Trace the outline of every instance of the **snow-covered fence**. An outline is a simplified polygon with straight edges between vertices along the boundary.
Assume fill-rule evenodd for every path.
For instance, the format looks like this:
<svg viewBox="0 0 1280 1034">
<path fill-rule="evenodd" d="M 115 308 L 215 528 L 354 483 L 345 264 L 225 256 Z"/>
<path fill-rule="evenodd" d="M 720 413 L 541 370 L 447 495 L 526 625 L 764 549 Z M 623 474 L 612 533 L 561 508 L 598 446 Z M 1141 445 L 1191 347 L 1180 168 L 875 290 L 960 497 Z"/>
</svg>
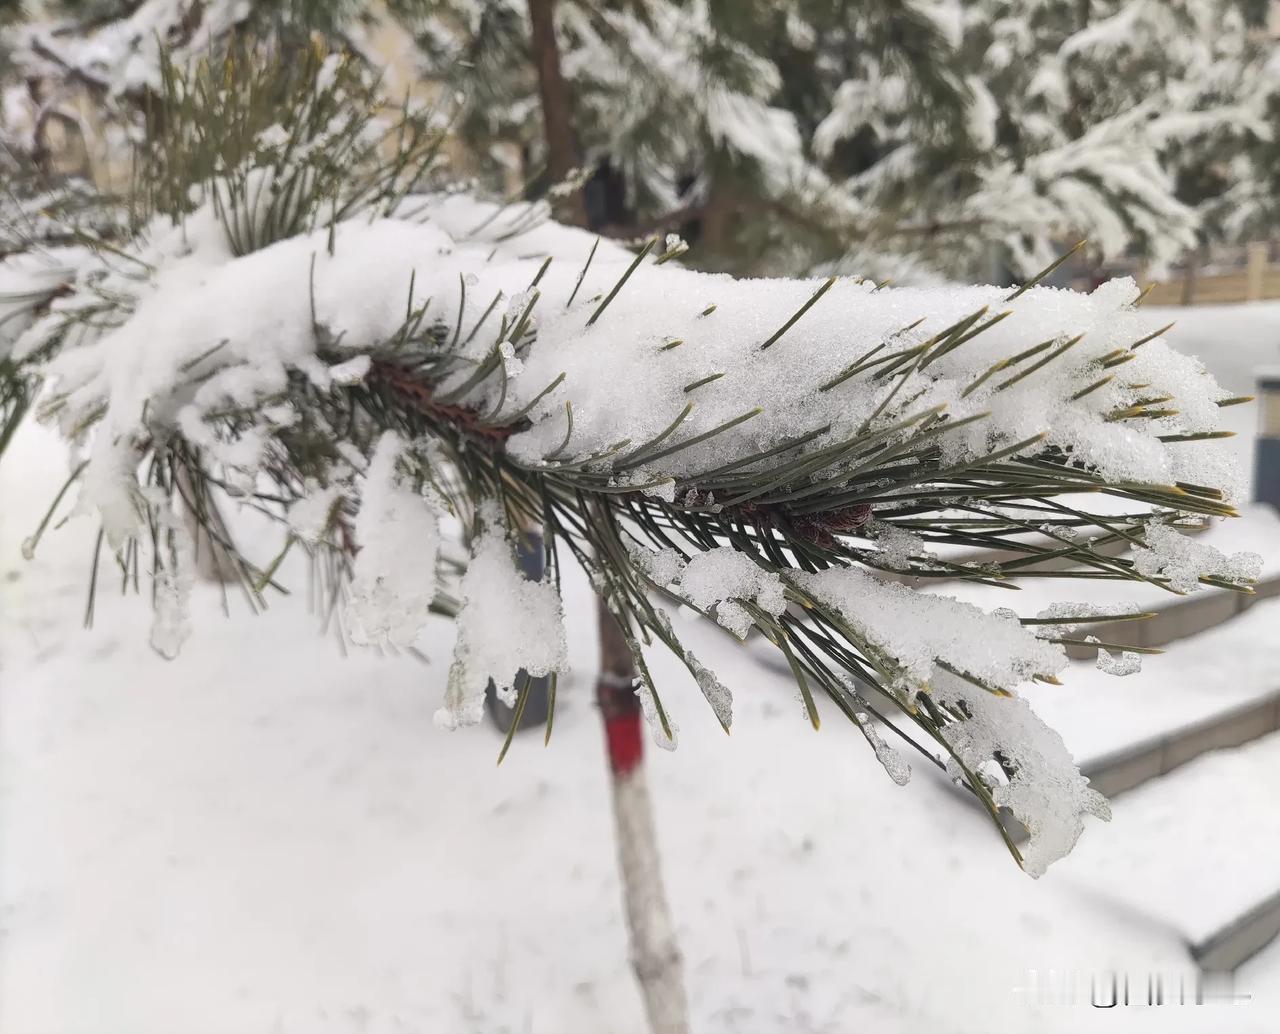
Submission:
<svg viewBox="0 0 1280 1034">
<path fill-rule="evenodd" d="M 1179 273 L 1161 281 L 1150 281 L 1140 273 L 1138 279 L 1148 291 L 1147 302 L 1153 305 L 1178 305 L 1223 304 L 1280 299 L 1280 266 L 1273 262 L 1271 256 L 1273 245 L 1268 242 L 1253 242 L 1245 246 L 1215 255 L 1213 263 L 1202 263 L 1193 254 Z"/>
</svg>

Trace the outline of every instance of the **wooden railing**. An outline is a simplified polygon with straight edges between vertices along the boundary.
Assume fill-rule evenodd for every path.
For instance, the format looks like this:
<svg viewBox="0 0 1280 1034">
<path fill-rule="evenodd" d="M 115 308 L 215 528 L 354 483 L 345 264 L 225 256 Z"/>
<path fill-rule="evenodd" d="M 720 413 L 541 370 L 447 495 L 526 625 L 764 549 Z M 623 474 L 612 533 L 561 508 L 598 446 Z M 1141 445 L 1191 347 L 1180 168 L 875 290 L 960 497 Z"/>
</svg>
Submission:
<svg viewBox="0 0 1280 1034">
<path fill-rule="evenodd" d="M 1269 255 L 1270 247 L 1265 242 L 1247 245 L 1244 268 L 1216 274 L 1202 273 L 1193 269 L 1177 279 L 1151 283 L 1139 275 L 1138 280 L 1143 287 L 1151 286 L 1146 302 L 1152 305 L 1216 304 L 1236 303 L 1280 298 L 1280 265 L 1271 264 Z"/>
</svg>

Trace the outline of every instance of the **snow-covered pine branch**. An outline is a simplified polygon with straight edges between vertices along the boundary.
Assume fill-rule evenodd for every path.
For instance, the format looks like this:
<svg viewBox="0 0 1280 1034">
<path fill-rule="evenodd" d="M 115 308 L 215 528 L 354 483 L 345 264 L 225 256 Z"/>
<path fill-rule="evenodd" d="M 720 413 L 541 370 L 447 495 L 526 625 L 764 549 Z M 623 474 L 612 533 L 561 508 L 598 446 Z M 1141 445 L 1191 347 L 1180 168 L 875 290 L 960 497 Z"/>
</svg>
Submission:
<svg viewBox="0 0 1280 1034">
<path fill-rule="evenodd" d="M 858 282 L 740 281 L 660 264 L 661 246 L 638 258 L 551 224 L 518 233 L 525 209 L 498 212 L 456 196 L 407 199 L 396 218 L 349 220 L 236 258 L 212 209 L 199 209 L 178 226 L 153 225 L 127 262 L 105 253 L 17 344 L 18 359 L 74 328 L 86 297 L 129 291 L 135 300 L 116 328 L 67 342 L 42 371 L 52 384 L 43 411 L 74 438 L 93 430 L 78 506 L 101 519 L 112 550 L 148 537 L 149 526 L 181 536 L 164 512 L 174 466 L 194 464 L 208 482 L 245 495 L 323 496 L 332 514 L 324 535 L 342 550 L 354 524 L 358 583 L 351 615 L 363 629 L 408 644 L 430 611 L 433 533 L 446 511 L 481 526 L 475 546 L 495 573 L 493 544 L 541 522 L 587 566 L 634 636 L 680 645 L 649 591 L 662 590 L 742 634 L 753 624 L 806 669 L 822 644 L 798 630 L 813 614 L 838 642 L 843 671 L 883 686 L 914 720 L 934 724 L 974 789 L 1011 808 L 1034 832 L 1024 863 L 1036 873 L 1073 843 L 1082 813 L 1104 811 L 1052 733 L 1031 733 L 1031 716 L 1012 693 L 1028 677 L 1052 678 L 1066 663 L 1061 647 L 1028 631 L 1015 618 L 877 580 L 866 568 L 972 576 L 929 552 L 930 544 L 972 541 L 946 515 L 971 515 L 1006 530 L 1063 522 L 1056 539 L 1089 520 L 1083 509 L 1032 504 L 1042 490 L 1094 489 L 1169 508 L 1158 520 L 1230 512 L 1231 473 L 1190 437 L 1215 434 L 1221 392 L 1195 361 L 1172 352 L 1132 307 L 1136 288 L 1119 281 L 1086 296 L 1035 287 L 1013 300 L 1004 289 L 879 290 Z M 520 626 L 494 621 L 508 593 L 463 584 L 462 629 L 502 628 L 506 640 L 496 652 L 461 634 L 447 721 L 473 721 L 489 675 L 509 686 L 514 670 L 557 671 L 555 591 L 529 598 Z M 1209 557 L 1188 575 L 1245 582 L 1250 565 Z M 979 774 L 996 748 L 1016 766 L 1011 780 L 989 789 Z M 728 692 L 686 655 L 726 727 L 730 720 Z M 1090 566 L 1110 577 L 1141 577 L 1142 564 L 1096 556 Z M 172 573 L 159 597 L 165 624 L 181 606 L 182 578 Z M 674 739 L 670 711 L 646 683 L 660 739 Z M 1143 516 L 1102 518 L 1099 526 L 1141 535 Z M 913 535 L 910 549 L 888 548 L 892 527 Z M 845 684 L 819 685 L 852 705 Z M 181 548 L 161 557 L 162 571 L 181 561 Z M 349 449 L 374 456 L 367 470 Z"/>
<path fill-rule="evenodd" d="M 73 15 L 24 22 L 15 27 L 8 40 L 14 62 L 26 79 L 36 78 L 84 86 L 109 98 L 135 97 L 160 90 L 162 54 L 181 62 L 209 53 L 213 46 L 243 23 L 254 9 L 251 0 L 146 0 L 123 8 L 119 17 L 91 20 L 83 27 Z"/>
<path fill-rule="evenodd" d="M 250 109 L 233 136 L 174 135 L 183 146 L 154 151 L 157 177 L 189 188 L 154 194 L 155 214 L 131 240 L 58 251 L 60 277 L 11 259 L 0 267 L 6 282 L 32 285 L 6 340 L 6 383 L 46 384 L 39 411 L 86 451 L 67 484 L 126 573 L 155 572 L 155 648 L 172 656 L 186 636 L 193 547 L 178 506 L 196 515 L 253 600 L 272 590 L 278 565 L 257 566 L 238 551 L 219 508 L 234 500 L 279 518 L 282 550 L 305 548 L 321 558 L 346 627 L 362 641 L 419 646 L 429 613 L 453 615 L 460 626 L 440 723 L 473 722 L 488 679 L 518 698 L 515 671 L 555 675 L 564 670 L 563 619 L 557 588 L 563 550 L 585 569 L 623 630 L 641 676 L 636 689 L 659 743 L 674 746 L 678 704 L 649 678 L 644 649 L 661 644 L 679 656 L 725 729 L 733 722 L 731 688 L 681 645 L 667 608 L 686 605 L 741 637 L 755 630 L 786 656 L 811 722 L 823 696 L 861 727 L 896 779 L 904 773 L 866 718 L 895 722 L 861 694 L 872 688 L 950 758 L 948 768 L 992 813 L 1006 806 L 1032 833 L 1019 859 L 1035 875 L 1072 846 L 1087 815 L 1107 812 L 1062 745 L 1015 694 L 1027 679 L 1052 680 L 1067 664 L 1060 640 L 1095 615 L 1054 613 L 1051 624 L 894 583 L 894 575 L 1007 583 L 1066 559 L 1091 578 L 1150 581 L 1181 593 L 1203 583 L 1242 589 L 1256 573 L 1256 557 L 1225 557 L 1177 532 L 1234 512 L 1235 474 L 1212 446 L 1226 397 L 1196 361 L 1175 353 L 1134 306 L 1136 286 L 1119 280 L 1086 295 L 1037 287 L 892 290 L 853 280 L 742 280 L 679 268 L 680 241 L 656 238 L 638 254 L 546 221 L 544 205 L 489 206 L 460 193 L 408 193 L 432 168 L 430 125 L 383 125 L 376 98 L 327 61 L 289 130 Z M 523 580 L 511 547 L 528 528 L 541 530 L 550 566 L 544 581 Z M 228 98 L 196 89 L 181 117 L 214 125 Z M 964 551 L 1016 546 L 1019 560 L 966 562 Z M 336 148 L 350 156 L 344 176 L 324 178 Z M 1123 539 L 1137 547 L 1128 558 L 1098 548 Z M 1122 501 L 1095 511 L 1102 494 Z"/>
</svg>

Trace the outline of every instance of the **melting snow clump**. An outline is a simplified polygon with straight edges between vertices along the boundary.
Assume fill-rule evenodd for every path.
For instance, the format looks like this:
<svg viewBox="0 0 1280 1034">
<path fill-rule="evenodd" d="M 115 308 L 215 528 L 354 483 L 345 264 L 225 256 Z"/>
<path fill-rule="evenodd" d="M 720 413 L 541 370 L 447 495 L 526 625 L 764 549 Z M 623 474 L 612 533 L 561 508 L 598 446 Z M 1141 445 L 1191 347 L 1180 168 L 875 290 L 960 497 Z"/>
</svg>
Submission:
<svg viewBox="0 0 1280 1034">
<path fill-rule="evenodd" d="M 1150 577 L 1168 578 L 1171 588 L 1183 594 L 1197 590 L 1201 576 L 1214 577 L 1236 583 L 1255 582 L 1261 573 L 1262 559 L 1257 553 L 1243 552 L 1227 556 L 1213 547 L 1204 544 L 1166 524 L 1153 523 L 1147 527 L 1146 547 L 1134 550 L 1134 565 L 1139 572 Z"/>
<path fill-rule="evenodd" d="M 551 574 L 539 582 L 527 578 L 517 565 L 512 543 L 495 505 L 482 510 L 483 529 L 473 544 L 471 559 L 460 585 L 462 607 L 456 619 L 457 635 L 444 706 L 435 716 L 437 725 L 450 729 L 480 721 L 487 683 L 492 679 L 502 700 L 513 702 L 517 672 L 523 668 L 533 678 L 567 671 L 567 646 L 562 602 Z"/>
<path fill-rule="evenodd" d="M 963 721 L 943 726 L 942 735 L 954 753 L 971 771 L 985 775 L 994 754 L 1002 759 L 1003 771 L 988 783 L 995 805 L 1007 807 L 1029 832 L 1029 840 L 1022 850 L 1024 870 L 1034 877 L 1042 876 L 1050 864 L 1068 854 L 1082 831 L 1086 814 L 1107 820 L 1111 813 L 1105 798 L 1088 786 L 1088 779 L 1080 774 L 1060 736 L 1037 717 L 1024 699 L 1015 696 L 998 697 L 945 673 L 934 682 L 934 699 L 967 715 Z"/>
</svg>

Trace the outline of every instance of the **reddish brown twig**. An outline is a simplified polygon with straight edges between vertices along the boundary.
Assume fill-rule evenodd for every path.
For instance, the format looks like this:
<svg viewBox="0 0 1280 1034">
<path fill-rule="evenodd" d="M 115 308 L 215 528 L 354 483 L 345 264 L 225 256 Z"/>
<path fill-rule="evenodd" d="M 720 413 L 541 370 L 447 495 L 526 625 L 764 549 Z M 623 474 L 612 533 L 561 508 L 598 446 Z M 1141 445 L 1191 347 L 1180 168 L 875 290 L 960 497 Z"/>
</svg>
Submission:
<svg viewBox="0 0 1280 1034">
<path fill-rule="evenodd" d="M 470 435 L 496 442 L 505 441 L 516 429 L 512 426 L 496 426 L 484 424 L 476 412 L 465 406 L 440 402 L 434 398 L 432 387 L 401 366 L 388 362 L 373 362 L 366 379 L 367 383 L 383 386 L 403 404 L 426 416 L 447 421 Z"/>
</svg>

